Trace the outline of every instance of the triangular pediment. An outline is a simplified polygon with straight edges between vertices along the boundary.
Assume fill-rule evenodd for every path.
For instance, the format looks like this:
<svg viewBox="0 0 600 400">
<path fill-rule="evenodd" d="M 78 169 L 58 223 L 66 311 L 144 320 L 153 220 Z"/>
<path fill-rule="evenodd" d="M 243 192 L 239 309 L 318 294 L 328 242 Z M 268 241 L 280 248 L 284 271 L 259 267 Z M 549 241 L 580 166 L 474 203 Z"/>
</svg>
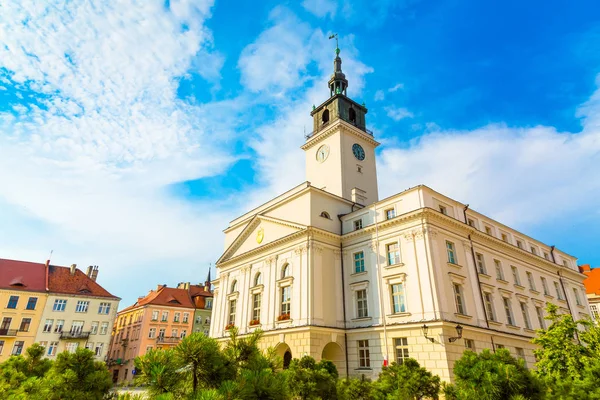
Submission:
<svg viewBox="0 0 600 400">
<path fill-rule="evenodd" d="M 262 215 L 256 215 L 246 226 L 226 250 L 220 258 L 217 263 L 221 263 L 229 259 L 267 245 L 290 235 L 308 229 L 305 225 L 279 219 Z"/>
</svg>

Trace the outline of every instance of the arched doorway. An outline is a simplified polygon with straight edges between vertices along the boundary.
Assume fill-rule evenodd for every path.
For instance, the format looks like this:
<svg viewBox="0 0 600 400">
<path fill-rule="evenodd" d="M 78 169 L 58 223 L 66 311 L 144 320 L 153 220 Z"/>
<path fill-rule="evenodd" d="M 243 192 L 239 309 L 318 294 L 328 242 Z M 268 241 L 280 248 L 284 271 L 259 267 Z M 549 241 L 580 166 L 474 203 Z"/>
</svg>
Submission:
<svg viewBox="0 0 600 400">
<path fill-rule="evenodd" d="M 336 366 L 338 373 L 340 377 L 346 376 L 345 361 L 344 353 L 342 347 L 338 343 L 334 342 L 329 342 L 323 349 L 321 359 L 332 361 Z"/>
<path fill-rule="evenodd" d="M 283 361 L 283 368 L 286 369 L 288 368 L 291 361 L 293 357 L 292 354 L 290 347 L 285 343 L 279 343 L 276 347 L 275 349 L 276 353 Z"/>
</svg>

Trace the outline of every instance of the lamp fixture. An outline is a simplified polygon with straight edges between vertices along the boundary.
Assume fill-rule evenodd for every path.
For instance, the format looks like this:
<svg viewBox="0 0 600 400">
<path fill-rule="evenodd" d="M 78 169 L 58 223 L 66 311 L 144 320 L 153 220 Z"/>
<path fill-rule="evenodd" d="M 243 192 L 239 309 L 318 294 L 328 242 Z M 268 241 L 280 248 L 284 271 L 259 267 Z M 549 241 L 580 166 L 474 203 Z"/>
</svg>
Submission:
<svg viewBox="0 0 600 400">
<path fill-rule="evenodd" d="M 421 328 L 424 336 L 426 339 L 433 343 L 434 341 L 435 343 L 435 339 L 427 336 L 428 331 L 428 327 L 425 323 Z"/>
<path fill-rule="evenodd" d="M 449 338 L 449 342 L 454 342 L 459 339 L 462 338 L 462 334 L 463 328 L 461 325 L 457 325 L 455 328 L 457 333 L 457 336 L 455 337 L 451 337 Z"/>
</svg>

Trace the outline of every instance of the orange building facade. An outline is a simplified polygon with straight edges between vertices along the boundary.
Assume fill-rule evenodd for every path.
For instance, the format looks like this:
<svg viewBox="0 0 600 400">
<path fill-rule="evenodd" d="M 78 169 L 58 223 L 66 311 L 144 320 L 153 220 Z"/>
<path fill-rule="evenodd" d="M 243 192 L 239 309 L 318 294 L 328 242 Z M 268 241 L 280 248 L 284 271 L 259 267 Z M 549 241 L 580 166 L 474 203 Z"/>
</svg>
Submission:
<svg viewBox="0 0 600 400">
<path fill-rule="evenodd" d="M 587 276 L 583 283 L 586 290 L 586 295 L 590 306 L 591 316 L 595 321 L 600 322 L 600 268 L 593 268 L 588 264 L 579 266 L 580 272 Z"/>
<path fill-rule="evenodd" d="M 157 290 L 151 290 L 146 296 L 138 298 L 135 304 L 120 311 L 117 315 L 113 329 L 108 364 L 114 382 L 129 381 L 134 377 L 134 359 L 145 354 L 152 349 L 161 349 L 174 347 L 185 337 L 194 331 L 194 323 L 195 313 L 197 309 L 206 305 L 208 298 L 212 299 L 212 293 L 208 284 L 204 286 L 181 283 L 175 288 L 170 288 L 165 285 L 158 285 Z"/>
</svg>

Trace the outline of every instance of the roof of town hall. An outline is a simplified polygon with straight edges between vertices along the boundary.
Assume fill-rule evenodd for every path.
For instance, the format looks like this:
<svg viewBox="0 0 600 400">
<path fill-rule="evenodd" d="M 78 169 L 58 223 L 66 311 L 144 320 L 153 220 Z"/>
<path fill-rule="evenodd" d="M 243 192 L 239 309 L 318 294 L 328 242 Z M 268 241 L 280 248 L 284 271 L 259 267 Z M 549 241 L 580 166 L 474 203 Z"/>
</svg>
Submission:
<svg viewBox="0 0 600 400">
<path fill-rule="evenodd" d="M 586 293 L 600 295 L 600 268 L 591 268 L 589 264 L 579 266 L 580 271 L 587 276 L 583 283 L 585 284 Z"/>
<path fill-rule="evenodd" d="M 6 289 L 43 292 L 76 295 L 80 296 L 103 297 L 115 299 L 120 298 L 110 293 L 80 270 L 75 268 L 75 273 L 71 276 L 71 268 L 48 264 L 6 259 L 0 259 L 0 288 Z"/>
<path fill-rule="evenodd" d="M 126 312 L 136 308 L 148 305 L 152 305 L 187 308 L 196 309 L 192 299 L 191 298 L 199 295 L 212 297 L 213 295 L 210 291 L 205 291 L 203 286 L 197 285 L 190 285 L 189 289 L 179 288 L 170 288 L 165 285 L 161 285 L 157 290 L 151 290 L 146 296 L 138 298 L 138 300 L 132 305 L 118 312 L 121 313 Z"/>
</svg>

